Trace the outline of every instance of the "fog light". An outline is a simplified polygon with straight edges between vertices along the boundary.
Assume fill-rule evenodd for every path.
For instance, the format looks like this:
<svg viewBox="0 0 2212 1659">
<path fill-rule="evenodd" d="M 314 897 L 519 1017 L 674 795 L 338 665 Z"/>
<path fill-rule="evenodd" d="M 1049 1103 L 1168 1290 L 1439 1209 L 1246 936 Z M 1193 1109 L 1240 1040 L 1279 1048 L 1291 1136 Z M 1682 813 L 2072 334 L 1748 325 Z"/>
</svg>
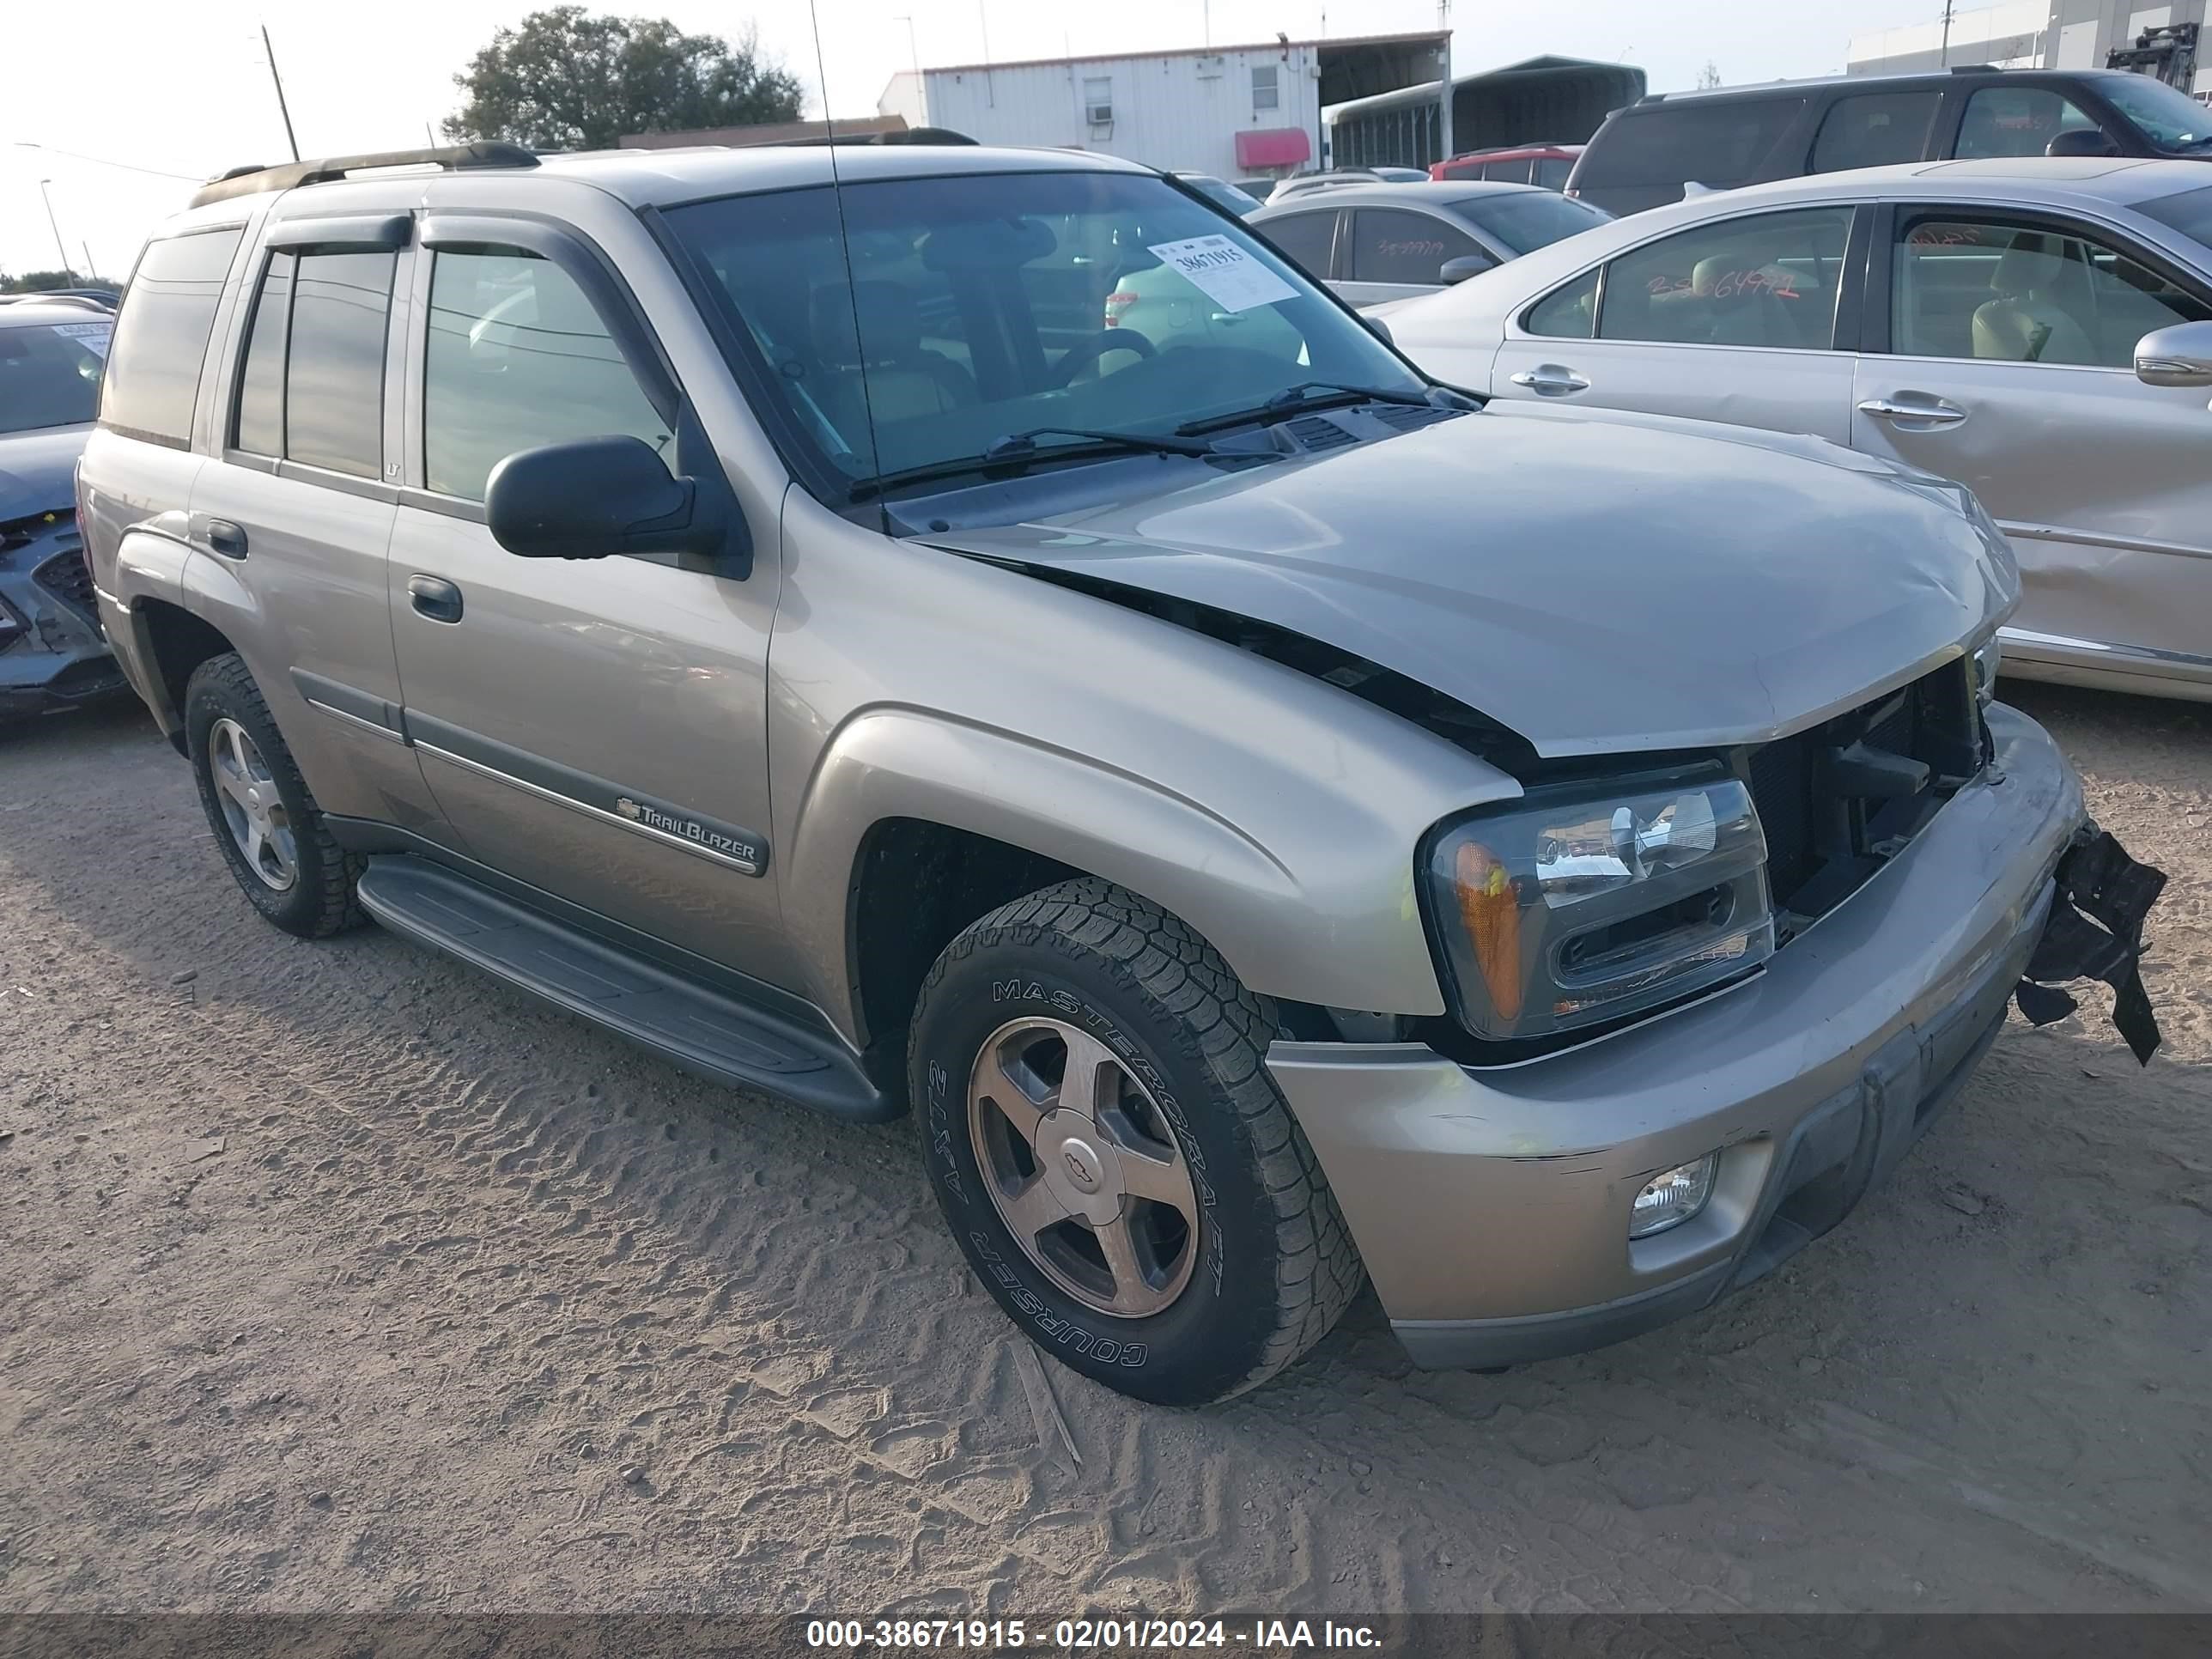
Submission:
<svg viewBox="0 0 2212 1659">
<path fill-rule="evenodd" d="M 1633 1201 L 1628 1236 L 1632 1239 L 1649 1237 L 1684 1223 L 1701 1212 L 1711 1194 L 1719 1155 L 1717 1152 L 1663 1172 L 1641 1188 Z"/>
</svg>

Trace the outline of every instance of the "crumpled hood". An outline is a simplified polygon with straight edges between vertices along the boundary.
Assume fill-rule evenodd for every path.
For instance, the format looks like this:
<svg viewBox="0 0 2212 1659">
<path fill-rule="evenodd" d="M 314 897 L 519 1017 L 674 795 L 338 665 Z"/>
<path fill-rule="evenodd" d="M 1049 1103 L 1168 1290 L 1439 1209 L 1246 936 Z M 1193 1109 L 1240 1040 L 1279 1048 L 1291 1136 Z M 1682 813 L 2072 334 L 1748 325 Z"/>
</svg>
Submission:
<svg viewBox="0 0 2212 1659">
<path fill-rule="evenodd" d="M 74 470 L 93 429 L 88 423 L 0 434 L 0 524 L 37 513 L 74 509 Z"/>
<path fill-rule="evenodd" d="M 951 550 L 1193 601 L 1316 638 L 1424 683 L 1514 729 L 1547 757 L 1766 741 L 1850 708 L 1922 672 L 2008 612 L 2018 596 L 2011 551 L 1961 487 L 1820 441 L 1668 417 L 1497 402 L 1479 414 L 1301 460 L 1269 465 L 1134 502 L 928 538 Z"/>
</svg>

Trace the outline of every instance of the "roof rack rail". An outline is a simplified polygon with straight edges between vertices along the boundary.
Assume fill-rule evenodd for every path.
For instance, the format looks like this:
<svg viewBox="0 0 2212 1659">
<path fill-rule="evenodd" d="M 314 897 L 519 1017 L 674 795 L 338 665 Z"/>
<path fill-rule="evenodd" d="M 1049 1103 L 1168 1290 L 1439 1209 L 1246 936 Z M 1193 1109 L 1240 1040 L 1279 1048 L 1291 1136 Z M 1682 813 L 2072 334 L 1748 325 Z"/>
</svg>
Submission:
<svg viewBox="0 0 2212 1659">
<path fill-rule="evenodd" d="M 482 141 L 458 146 L 411 149 L 311 160 L 267 167 L 251 165 L 232 169 L 204 185 L 191 199 L 193 207 L 244 195 L 285 190 L 300 185 L 337 179 L 355 171 L 414 166 L 433 166 L 448 170 L 530 167 L 538 165 L 537 155 L 520 145 L 499 141 Z"/>
<path fill-rule="evenodd" d="M 1997 74 L 2004 72 L 1996 65 L 1988 64 L 1954 65 L 1949 66 L 1949 73 L 1955 75 L 1969 75 Z"/>
<path fill-rule="evenodd" d="M 787 141 L 792 146 L 816 147 L 828 145 L 976 145 L 977 139 L 946 127 L 919 126 L 898 131 L 849 134 L 832 133 L 824 137 L 799 138 Z"/>
<path fill-rule="evenodd" d="M 43 304 L 71 306 L 106 313 L 112 312 L 112 307 L 94 296 L 86 294 L 49 291 L 25 291 L 0 295 L 0 305 L 20 304 Z"/>
</svg>

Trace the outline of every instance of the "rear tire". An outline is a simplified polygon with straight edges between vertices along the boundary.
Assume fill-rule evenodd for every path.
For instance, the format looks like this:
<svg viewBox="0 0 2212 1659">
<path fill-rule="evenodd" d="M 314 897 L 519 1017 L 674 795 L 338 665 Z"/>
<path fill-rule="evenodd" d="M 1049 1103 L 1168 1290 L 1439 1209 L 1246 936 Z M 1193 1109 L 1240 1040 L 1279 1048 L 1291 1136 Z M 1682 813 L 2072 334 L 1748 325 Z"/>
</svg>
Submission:
<svg viewBox="0 0 2212 1659">
<path fill-rule="evenodd" d="M 234 653 L 205 660 L 192 672 L 186 688 L 184 713 L 188 756 L 215 841 L 250 902 L 272 924 L 300 938 L 319 939 L 359 925 L 365 920 L 354 890 L 365 862 L 333 841 L 245 662 Z"/>
<path fill-rule="evenodd" d="M 910 1042 L 910 1083 L 927 1166 L 942 1210 L 978 1277 L 1023 1332 L 1060 1362 L 1122 1393 L 1157 1403 L 1192 1406 L 1224 1399 L 1264 1382 L 1330 1330 L 1364 1279 L 1358 1256 L 1313 1154 L 1264 1065 L 1273 1014 L 1201 938 L 1148 902 L 1096 878 L 1050 886 L 982 917 L 945 948 L 921 992 Z"/>
</svg>

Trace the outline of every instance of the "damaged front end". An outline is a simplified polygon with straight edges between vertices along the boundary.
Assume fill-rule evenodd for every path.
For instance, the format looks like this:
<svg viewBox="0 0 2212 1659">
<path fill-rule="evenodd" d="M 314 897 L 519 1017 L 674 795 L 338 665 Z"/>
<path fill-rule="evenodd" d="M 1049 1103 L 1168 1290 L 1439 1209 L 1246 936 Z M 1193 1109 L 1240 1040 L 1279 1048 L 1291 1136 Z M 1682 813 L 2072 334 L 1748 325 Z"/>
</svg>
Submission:
<svg viewBox="0 0 2212 1659">
<path fill-rule="evenodd" d="M 2131 858 L 2114 837 L 2091 821 L 2082 824 L 2056 869 L 2057 888 L 2048 924 L 2015 989 L 2015 1000 L 2023 1016 L 2038 1027 L 2057 1022 L 2076 1011 L 2076 999 L 2057 985 L 2081 979 L 2101 980 L 2116 992 L 2112 1023 L 2140 1064 L 2147 1065 L 2162 1042 L 2156 1018 L 2140 976 L 2143 922 L 2166 882 L 2166 873 Z"/>
</svg>

